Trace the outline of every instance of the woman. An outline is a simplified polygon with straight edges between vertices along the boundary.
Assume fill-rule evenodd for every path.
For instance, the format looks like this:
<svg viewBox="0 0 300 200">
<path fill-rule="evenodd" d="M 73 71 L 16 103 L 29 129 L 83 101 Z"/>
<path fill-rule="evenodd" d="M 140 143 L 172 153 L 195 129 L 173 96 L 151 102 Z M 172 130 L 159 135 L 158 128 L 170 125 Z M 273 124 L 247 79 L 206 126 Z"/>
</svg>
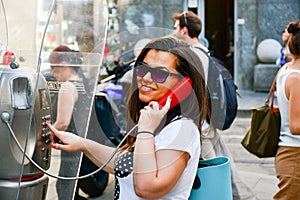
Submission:
<svg viewBox="0 0 300 200">
<path fill-rule="evenodd" d="M 76 131 L 75 125 L 72 116 L 75 105 L 79 99 L 78 86 L 84 88 L 82 79 L 78 73 L 80 67 L 74 65 L 73 60 L 77 60 L 73 50 L 66 46 L 60 45 L 53 50 L 50 57 L 50 61 L 52 73 L 56 80 L 59 84 L 59 86 L 56 97 L 53 103 L 55 105 L 53 110 L 54 114 L 54 119 L 55 123 L 53 125 L 56 129 L 73 132 Z"/>
<path fill-rule="evenodd" d="M 131 120 L 128 124 L 128 132 L 137 125 L 137 131 L 128 137 L 126 143 L 119 152 L 104 169 L 109 172 L 115 174 L 116 180 L 114 199 L 188 199 L 196 173 L 200 152 L 200 137 L 201 123 L 206 116 L 207 107 L 204 74 L 200 61 L 187 44 L 183 43 L 171 38 L 159 38 L 148 43 L 137 58 L 134 68 L 134 73 L 131 90 L 132 94 L 129 99 L 128 107 Z M 52 148 L 68 151 L 82 151 L 95 163 L 99 166 L 106 161 L 115 149 L 65 132 L 59 131 L 49 124 L 51 130 L 65 145 L 53 143 Z M 191 79 L 193 92 L 179 104 L 170 109 L 172 99 L 168 98 L 167 103 L 161 108 L 156 102 L 179 82 L 182 78 L 187 76 Z"/>
<path fill-rule="evenodd" d="M 300 99 L 300 93 L 299 89 L 300 85 L 300 22 L 298 21 L 288 23 L 287 30 L 290 34 L 290 38 L 288 42 L 288 47 L 291 53 L 292 61 L 284 65 L 279 72 L 277 80 L 277 94 L 278 104 L 281 116 L 281 125 L 279 147 L 275 159 L 275 164 L 276 174 L 279 181 L 278 185 L 279 191 L 274 195 L 273 199 L 287 200 L 296 199 L 300 199 L 300 122 L 300 109 L 299 105 Z"/>
<path fill-rule="evenodd" d="M 85 78 L 80 67 L 81 57 L 80 53 L 75 51 L 64 45 L 60 45 L 53 50 L 50 56 L 50 62 L 53 76 L 54 76 L 59 86 L 56 90 L 52 91 L 54 94 L 52 99 L 54 127 L 59 130 L 71 132 L 75 134 L 81 133 L 82 135 L 85 133 L 85 129 L 87 125 L 88 110 L 91 100 L 90 95 L 87 89 L 84 85 Z M 61 176 L 76 176 L 78 169 L 80 157 L 80 152 L 75 153 L 61 152 L 61 158 L 59 174 Z M 59 199 L 71 199 L 72 197 L 75 184 L 75 181 L 67 181 L 58 179 L 56 186 Z M 81 199 L 76 192 L 76 199 Z M 86 113 L 86 117 L 81 116 Z"/>
<path fill-rule="evenodd" d="M 283 44 L 283 45 L 280 51 L 280 58 L 278 59 L 276 64 L 280 64 L 282 66 L 286 63 L 290 61 L 290 59 L 291 61 L 290 52 L 287 45 L 290 34 L 288 32 L 286 27 L 282 32 L 281 37 Z"/>
</svg>

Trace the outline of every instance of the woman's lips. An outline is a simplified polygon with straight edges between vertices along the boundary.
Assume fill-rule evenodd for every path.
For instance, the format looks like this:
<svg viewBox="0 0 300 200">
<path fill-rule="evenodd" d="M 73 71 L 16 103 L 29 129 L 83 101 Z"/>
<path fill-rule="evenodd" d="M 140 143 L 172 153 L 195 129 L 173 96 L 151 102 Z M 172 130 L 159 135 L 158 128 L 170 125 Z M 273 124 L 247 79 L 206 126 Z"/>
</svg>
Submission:
<svg viewBox="0 0 300 200">
<path fill-rule="evenodd" d="M 152 91 L 156 90 L 155 89 L 148 86 L 142 85 L 141 88 L 141 90 L 147 92 Z"/>
</svg>

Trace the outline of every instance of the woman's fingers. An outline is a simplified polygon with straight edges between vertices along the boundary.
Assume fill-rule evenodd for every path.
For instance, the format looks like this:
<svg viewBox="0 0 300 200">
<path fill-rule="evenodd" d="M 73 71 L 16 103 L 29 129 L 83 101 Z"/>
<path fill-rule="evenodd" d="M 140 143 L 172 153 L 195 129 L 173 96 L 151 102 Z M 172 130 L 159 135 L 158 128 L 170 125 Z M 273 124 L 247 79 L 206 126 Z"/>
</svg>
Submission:
<svg viewBox="0 0 300 200">
<path fill-rule="evenodd" d="M 171 97 L 170 95 L 167 99 L 166 103 L 160 110 L 160 106 L 157 101 L 152 101 L 147 105 L 149 106 L 145 106 L 143 110 L 148 111 L 159 111 L 163 114 L 166 114 L 170 108 L 171 102 Z"/>
<path fill-rule="evenodd" d="M 46 122 L 46 123 L 48 127 L 52 133 L 53 138 L 52 136 L 53 141 L 58 143 L 60 140 L 60 134 L 58 130 L 52 125 L 48 122 Z"/>
<path fill-rule="evenodd" d="M 152 108 L 154 110 L 160 110 L 161 106 L 159 105 L 157 101 L 151 101 L 148 106 L 145 106 L 145 109 L 148 110 Z M 166 111 L 164 110 L 168 111 L 170 109 L 171 101 L 171 97 L 170 95 L 167 99 L 166 103 L 165 104 L 162 108 L 161 110 Z"/>
<path fill-rule="evenodd" d="M 139 130 L 150 130 L 154 131 L 159 125 L 161 122 L 161 121 L 166 114 L 170 108 L 171 102 L 171 97 L 168 97 L 168 98 L 165 105 L 160 109 L 160 106 L 157 101 L 153 101 L 149 103 L 149 105 L 140 110 L 140 118 L 138 123 L 139 125 Z"/>
<path fill-rule="evenodd" d="M 167 113 L 170 108 L 172 99 L 171 100 L 171 96 L 170 95 L 167 99 L 166 104 L 162 107 L 161 111 L 165 114 Z"/>
<path fill-rule="evenodd" d="M 84 147 L 84 145 L 82 141 L 82 138 L 77 135 L 73 133 L 62 131 L 57 130 L 57 129 L 48 122 L 46 122 L 49 128 L 53 135 L 52 140 L 53 143 L 52 143 L 51 147 L 56 149 L 65 151 L 70 152 L 81 151 Z M 59 142 L 55 141 L 55 137 L 57 138 Z"/>
<path fill-rule="evenodd" d="M 51 147 L 58 150 L 65 150 L 65 148 L 61 148 L 65 146 L 62 144 L 57 143 L 53 143 L 52 142 Z"/>
<path fill-rule="evenodd" d="M 51 147 L 57 149 L 62 150 L 61 147 L 63 144 L 60 140 L 60 134 L 58 130 L 48 122 L 46 122 L 46 123 L 48 127 L 52 133 L 52 142 Z"/>
<path fill-rule="evenodd" d="M 46 123 L 51 132 L 55 135 L 58 136 L 59 132 L 55 127 L 50 124 L 51 123 L 47 121 Z"/>
</svg>

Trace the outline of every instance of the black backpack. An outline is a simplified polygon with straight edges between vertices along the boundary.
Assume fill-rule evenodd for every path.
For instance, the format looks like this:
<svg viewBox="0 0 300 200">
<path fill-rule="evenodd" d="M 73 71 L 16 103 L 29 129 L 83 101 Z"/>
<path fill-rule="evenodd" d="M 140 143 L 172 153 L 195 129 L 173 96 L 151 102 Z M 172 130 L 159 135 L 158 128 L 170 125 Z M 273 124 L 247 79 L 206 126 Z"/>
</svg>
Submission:
<svg viewBox="0 0 300 200">
<path fill-rule="evenodd" d="M 229 128 L 233 122 L 237 114 L 238 106 L 238 102 L 237 98 L 238 94 L 237 91 L 237 87 L 234 82 L 232 76 L 228 70 L 223 62 L 215 57 L 211 56 L 201 48 L 195 47 L 202 51 L 208 56 L 209 60 L 208 75 L 207 82 L 208 92 L 208 96 L 210 107 L 210 112 L 211 116 L 208 120 L 214 127 L 220 130 L 225 130 Z"/>
</svg>

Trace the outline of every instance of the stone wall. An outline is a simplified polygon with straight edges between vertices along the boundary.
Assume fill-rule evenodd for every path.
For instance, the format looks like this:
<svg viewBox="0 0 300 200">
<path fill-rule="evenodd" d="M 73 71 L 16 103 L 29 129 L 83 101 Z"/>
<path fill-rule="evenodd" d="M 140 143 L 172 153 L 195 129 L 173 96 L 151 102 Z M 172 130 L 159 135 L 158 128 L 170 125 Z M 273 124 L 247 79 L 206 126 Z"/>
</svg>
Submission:
<svg viewBox="0 0 300 200">
<path fill-rule="evenodd" d="M 256 50 L 259 43 L 267 38 L 277 39 L 281 44 L 281 32 L 289 22 L 299 19 L 300 11 L 299 13 L 300 3 L 298 0 L 255 0 L 257 1 L 249 0 L 236 0 L 236 14 L 237 12 L 236 20 L 241 19 L 244 23 L 237 24 L 235 37 L 236 41 L 236 57 L 235 61 L 236 65 L 235 72 L 235 77 L 236 83 L 239 89 L 252 90 L 260 84 L 258 83 L 254 83 L 254 69 L 257 64 L 261 64 L 257 57 Z"/>
<path fill-rule="evenodd" d="M 237 14 L 236 19 L 242 22 L 236 26 L 235 34 L 236 33 L 235 37 L 236 43 L 235 41 L 236 49 L 235 54 L 236 58 L 234 62 L 235 62 L 235 73 L 234 75 L 236 83 L 239 89 L 252 89 L 253 81 L 253 75 L 254 71 L 253 68 L 257 61 L 256 53 L 257 37 L 257 23 L 258 19 L 257 7 L 253 0 L 238 0 L 237 7 Z"/>
<path fill-rule="evenodd" d="M 163 0 L 165 1 L 159 0 L 128 0 L 124 1 L 119 1 L 118 5 L 120 12 L 120 31 L 126 31 L 127 29 L 126 24 L 126 20 L 129 20 L 135 24 L 139 27 L 159 27 L 164 28 L 173 29 L 174 22 L 172 18 L 173 13 L 178 12 L 182 12 L 184 0 Z"/>
<path fill-rule="evenodd" d="M 288 23 L 289 22 L 300 18 L 300 0 L 235 0 L 236 9 L 235 16 L 235 20 L 236 24 L 235 29 L 235 71 L 234 75 L 236 84 L 240 90 L 254 90 L 254 69 L 257 64 L 265 64 L 260 62 L 257 57 L 256 50 L 259 43 L 267 38 L 271 38 L 281 42 L 281 32 Z M 183 8 L 184 0 L 124 0 L 119 1 L 120 17 L 120 31 L 124 32 L 128 31 L 128 27 L 127 23 L 136 25 L 138 28 L 150 26 L 165 28 L 172 31 L 174 20 L 173 22 L 172 16 L 174 12 L 182 12 Z M 123 37 L 123 41 L 126 42 L 125 38 L 129 40 L 136 40 L 140 37 L 152 37 L 157 31 L 146 31 L 137 35 Z M 157 35 L 165 34 L 163 32 Z"/>
</svg>

